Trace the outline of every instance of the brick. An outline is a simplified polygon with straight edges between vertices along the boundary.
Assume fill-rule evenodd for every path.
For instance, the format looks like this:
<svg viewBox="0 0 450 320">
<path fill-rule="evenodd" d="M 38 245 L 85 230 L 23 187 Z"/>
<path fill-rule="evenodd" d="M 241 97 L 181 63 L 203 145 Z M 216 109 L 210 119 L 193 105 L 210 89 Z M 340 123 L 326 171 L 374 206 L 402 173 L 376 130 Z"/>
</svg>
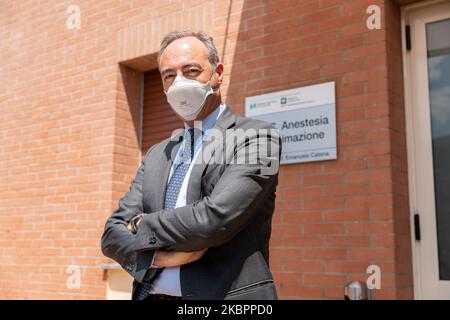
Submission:
<svg viewBox="0 0 450 320">
<path fill-rule="evenodd" d="M 335 18 L 341 15 L 341 8 L 339 7 L 334 7 L 326 9 L 309 14 L 305 14 L 301 19 L 301 23 L 304 24 L 314 23 L 318 21 L 324 21 L 331 18 Z"/>
<path fill-rule="evenodd" d="M 304 234 L 322 234 L 320 235 L 329 234 L 340 234 L 344 233 L 344 225 L 342 224 L 328 224 L 323 223 L 319 224 L 306 224 L 303 226 Z"/>
<path fill-rule="evenodd" d="M 370 234 L 370 235 L 383 234 L 387 236 L 393 232 L 393 227 L 392 222 L 363 222 L 359 221 L 357 222 L 353 222 L 348 224 L 347 229 L 348 233 L 356 235 L 357 234 L 363 235 Z"/>
<path fill-rule="evenodd" d="M 342 236 L 336 236 L 332 235 L 334 236 L 325 236 L 324 238 L 324 242 L 327 246 L 336 247 L 356 247 L 367 246 L 369 242 L 367 236 L 348 236 L 350 235 Z"/>
<path fill-rule="evenodd" d="M 323 174 L 321 175 L 304 176 L 303 179 L 303 184 L 306 185 L 323 185 L 338 184 L 342 182 L 343 178 L 344 177 L 340 174 Z"/>
<path fill-rule="evenodd" d="M 303 280 L 305 284 L 309 285 L 313 284 L 320 285 L 330 285 L 332 286 L 345 285 L 346 277 L 345 275 L 341 275 L 319 274 L 313 274 L 305 273 L 303 276 Z"/>
<path fill-rule="evenodd" d="M 368 220 L 369 216 L 369 210 L 365 209 L 342 209 L 344 210 L 329 211 L 325 212 L 324 215 L 324 220 L 328 222 L 337 221 L 363 221 Z"/>
<path fill-rule="evenodd" d="M 271 252 L 271 256 L 275 259 L 279 258 L 292 259 L 298 259 L 302 257 L 302 251 L 299 249 L 276 248 L 275 248 L 272 248 Z"/>
<path fill-rule="evenodd" d="M 284 268 L 284 270 L 288 271 L 307 272 L 319 272 L 324 270 L 324 263 L 320 261 L 314 261 L 298 260 L 300 261 L 292 260 L 287 260 L 283 262 Z"/>
<path fill-rule="evenodd" d="M 303 249 L 303 258 L 306 260 L 317 260 L 321 261 L 328 260 L 326 261 L 333 260 L 341 260 L 345 259 L 346 255 L 346 249 L 344 248 L 330 248 L 325 247 L 321 248 L 307 248 Z"/>
<path fill-rule="evenodd" d="M 304 201 L 304 210 L 309 210 L 332 209 L 341 207 L 345 204 L 343 199 L 323 198 L 324 199 L 314 200 L 308 200 L 308 199 Z"/>
<path fill-rule="evenodd" d="M 299 222 L 319 222 L 322 220 L 321 213 L 319 212 L 310 212 L 302 210 L 297 211 L 299 212 L 285 213 L 283 215 L 283 221 L 288 223 Z"/>
<path fill-rule="evenodd" d="M 323 290 L 321 287 L 315 286 L 304 286 L 300 284 L 294 283 L 288 282 L 290 283 L 282 284 L 281 292 L 281 296 L 282 298 L 285 294 L 287 296 L 285 297 L 300 298 L 322 298 L 323 296 Z"/>
</svg>

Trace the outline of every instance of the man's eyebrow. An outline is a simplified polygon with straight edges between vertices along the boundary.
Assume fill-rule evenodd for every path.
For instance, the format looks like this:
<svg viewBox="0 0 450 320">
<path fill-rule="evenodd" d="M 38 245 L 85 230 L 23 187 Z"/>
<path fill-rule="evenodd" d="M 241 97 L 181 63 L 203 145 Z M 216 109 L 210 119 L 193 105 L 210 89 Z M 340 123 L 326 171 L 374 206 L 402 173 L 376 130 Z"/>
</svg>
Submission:
<svg viewBox="0 0 450 320">
<path fill-rule="evenodd" d="M 184 69 L 192 67 L 196 67 L 200 69 L 202 69 L 201 65 L 196 63 L 190 63 L 185 65 L 181 68 Z"/>
<path fill-rule="evenodd" d="M 183 65 L 181 69 L 184 70 L 191 67 L 195 67 L 201 69 L 202 69 L 201 65 L 196 63 L 188 63 L 190 64 Z M 161 71 L 161 75 L 163 78 L 166 74 L 170 73 L 175 72 L 175 70 L 170 68 L 169 69 L 165 69 Z"/>
</svg>

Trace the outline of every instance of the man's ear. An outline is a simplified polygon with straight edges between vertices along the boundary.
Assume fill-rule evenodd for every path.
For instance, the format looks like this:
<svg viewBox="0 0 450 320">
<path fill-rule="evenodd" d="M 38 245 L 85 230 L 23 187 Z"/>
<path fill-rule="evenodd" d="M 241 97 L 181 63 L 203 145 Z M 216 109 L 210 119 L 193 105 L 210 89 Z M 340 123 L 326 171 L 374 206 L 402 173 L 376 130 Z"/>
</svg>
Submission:
<svg viewBox="0 0 450 320">
<path fill-rule="evenodd" d="M 218 85 L 222 84 L 223 80 L 223 71 L 224 67 L 222 63 L 218 63 L 216 67 L 216 70 L 215 71 L 218 75 Z"/>
</svg>

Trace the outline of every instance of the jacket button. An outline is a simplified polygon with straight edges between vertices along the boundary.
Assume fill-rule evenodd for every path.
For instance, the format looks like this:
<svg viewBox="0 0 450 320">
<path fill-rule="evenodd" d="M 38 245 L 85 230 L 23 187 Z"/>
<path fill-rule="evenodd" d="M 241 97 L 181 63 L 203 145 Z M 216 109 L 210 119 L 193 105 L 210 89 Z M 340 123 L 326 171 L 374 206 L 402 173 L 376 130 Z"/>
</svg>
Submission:
<svg viewBox="0 0 450 320">
<path fill-rule="evenodd" d="M 149 238 L 149 243 L 151 244 L 155 244 L 157 242 L 156 238 L 152 236 L 152 237 Z"/>
</svg>

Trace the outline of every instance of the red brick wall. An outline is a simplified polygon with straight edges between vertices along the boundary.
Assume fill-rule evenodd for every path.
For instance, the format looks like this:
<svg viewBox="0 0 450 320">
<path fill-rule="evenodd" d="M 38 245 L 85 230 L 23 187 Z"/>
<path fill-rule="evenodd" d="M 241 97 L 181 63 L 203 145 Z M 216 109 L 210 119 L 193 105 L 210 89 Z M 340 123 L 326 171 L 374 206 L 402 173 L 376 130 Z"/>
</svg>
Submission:
<svg viewBox="0 0 450 320">
<path fill-rule="evenodd" d="M 10 1 L 1 3 L 0 18 L 0 62 L 0 277 L 0 298 L 104 298 L 105 287 L 100 266 L 104 258 L 100 255 L 99 242 L 105 217 L 112 207 L 115 139 L 117 130 L 116 103 L 117 67 L 113 40 L 101 22 L 93 27 L 96 8 L 88 8 L 86 3 L 80 6 L 84 14 L 82 30 L 66 30 L 66 8 L 73 2 L 67 1 L 37 3 L 33 1 Z M 81 267 L 81 290 L 68 290 L 66 268 L 73 264 Z"/>
<path fill-rule="evenodd" d="M 101 264 L 109 261 L 101 255 L 99 244 L 104 222 L 128 188 L 139 162 L 139 106 L 141 72 L 133 69 L 130 59 L 153 55 L 162 36 L 169 30 L 186 28 L 203 29 L 213 35 L 225 68 L 224 99 L 241 115 L 245 96 L 336 80 L 337 98 L 338 161 L 332 161 L 282 166 L 271 245 L 271 264 L 281 298 L 342 298 L 346 281 L 366 278 L 365 270 L 370 263 L 380 265 L 382 272 L 382 290 L 375 292 L 375 298 L 410 298 L 412 294 L 401 71 L 401 52 L 398 8 L 387 0 L 374 0 L 231 1 L 194 1 L 146 3 L 139 1 L 63 1 L 38 4 L 32 0 L 2 2 L 0 13 L 0 242 L 0 298 L 105 298 L 105 285 Z M 367 30 L 366 25 L 366 7 L 376 3 L 382 7 L 382 30 Z M 81 8 L 81 30 L 68 30 L 66 8 L 74 3 Z M 81 269 L 81 289 L 69 290 L 66 286 L 68 265 L 79 265 Z M 118 63 L 128 60 L 127 66 Z"/>
</svg>

